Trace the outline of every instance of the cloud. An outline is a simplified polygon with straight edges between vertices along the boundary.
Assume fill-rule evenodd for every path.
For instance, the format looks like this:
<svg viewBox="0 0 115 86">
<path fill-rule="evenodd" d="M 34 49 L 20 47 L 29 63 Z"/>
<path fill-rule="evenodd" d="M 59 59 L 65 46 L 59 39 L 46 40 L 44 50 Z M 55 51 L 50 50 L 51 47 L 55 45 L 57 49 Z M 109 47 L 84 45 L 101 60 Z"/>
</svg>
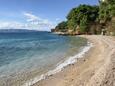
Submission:
<svg viewBox="0 0 115 86">
<path fill-rule="evenodd" d="M 60 21 L 60 18 L 56 18 L 56 21 Z"/>
<path fill-rule="evenodd" d="M 31 22 L 40 20 L 41 19 L 36 16 L 30 13 L 25 12 L 24 15 L 25 16 L 26 16 L 28 22 Z"/>
<path fill-rule="evenodd" d="M 51 22 L 50 20 L 41 18 L 31 13 L 26 12 L 22 14 L 24 15 L 23 16 L 25 20 L 25 22 L 21 23 L 23 22 L 15 21 L 4 21 L 6 22 L 0 21 L 0 29 L 22 29 L 37 30 L 43 30 L 41 31 L 48 30 L 49 32 L 50 29 L 55 27 L 55 23 Z"/>
<path fill-rule="evenodd" d="M 40 29 L 41 28 L 46 28 L 46 27 L 51 29 L 52 28 L 56 25 L 55 24 L 47 19 L 44 19 L 32 14 L 33 13 L 29 13 L 25 12 L 24 15 L 27 19 L 25 20 L 30 23 L 30 26 L 31 24 L 34 28 L 37 27 Z"/>
</svg>

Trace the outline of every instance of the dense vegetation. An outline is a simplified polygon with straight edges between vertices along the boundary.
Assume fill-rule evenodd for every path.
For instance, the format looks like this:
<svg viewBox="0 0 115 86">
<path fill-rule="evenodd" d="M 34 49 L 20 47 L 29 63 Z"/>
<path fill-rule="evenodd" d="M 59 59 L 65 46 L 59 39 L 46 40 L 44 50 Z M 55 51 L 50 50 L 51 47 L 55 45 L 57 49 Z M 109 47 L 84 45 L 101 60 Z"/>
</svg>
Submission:
<svg viewBox="0 0 115 86">
<path fill-rule="evenodd" d="M 89 26 L 90 23 L 95 22 L 96 22 L 97 16 L 98 18 L 98 13 L 99 9 L 98 6 L 83 5 L 78 6 L 80 7 L 74 8 L 70 11 L 70 12 L 67 17 L 68 21 L 68 28 L 70 29 L 74 29 L 75 32 L 77 26 L 81 27 L 80 28 L 80 32 L 82 33 L 86 33 L 84 32 L 88 33 L 89 31 L 88 27 L 89 29 L 88 25 Z"/>
<path fill-rule="evenodd" d="M 66 32 L 64 33 L 71 34 L 101 34 L 103 28 L 104 29 L 108 32 L 109 35 L 111 31 L 112 32 L 114 32 L 111 34 L 115 34 L 115 19 L 114 21 L 115 15 L 115 0 L 106 0 L 103 2 L 104 1 L 99 1 L 99 6 L 95 6 L 87 5 L 84 4 L 74 8 L 69 12 L 66 18 L 67 18 L 67 21 L 63 21 L 56 26 L 55 31 Z"/>
</svg>

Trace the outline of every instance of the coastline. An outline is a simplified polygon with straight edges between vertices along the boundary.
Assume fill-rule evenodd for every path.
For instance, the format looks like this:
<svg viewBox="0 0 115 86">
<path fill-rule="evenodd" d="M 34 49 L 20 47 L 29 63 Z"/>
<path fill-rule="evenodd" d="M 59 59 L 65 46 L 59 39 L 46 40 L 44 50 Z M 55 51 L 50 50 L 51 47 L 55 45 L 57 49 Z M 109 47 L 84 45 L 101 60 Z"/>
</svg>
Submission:
<svg viewBox="0 0 115 86">
<path fill-rule="evenodd" d="M 84 48 L 80 50 L 79 53 L 78 53 L 75 55 L 70 57 L 60 64 L 58 64 L 56 68 L 52 70 L 50 70 L 46 73 L 39 76 L 36 76 L 36 77 L 32 79 L 27 81 L 27 82 L 22 85 L 23 86 L 31 86 L 37 83 L 42 81 L 43 80 L 47 79 L 47 78 L 56 74 L 64 70 L 67 66 L 72 65 L 77 62 L 78 59 L 82 58 L 85 54 L 86 53 L 88 52 L 93 45 L 92 43 L 88 41 L 86 46 L 82 47 Z"/>
<path fill-rule="evenodd" d="M 115 55 L 115 39 L 113 37 L 107 36 L 100 36 L 92 35 L 90 36 L 81 36 L 79 37 L 84 37 L 88 39 L 89 41 L 93 43 L 94 46 L 82 57 L 84 58 L 77 59 L 77 62 L 68 66 L 61 71 L 55 74 L 45 78 L 46 79 L 39 81 L 41 82 L 36 83 L 33 85 L 31 86 L 101 86 L 114 86 L 115 84 L 115 83 L 114 81 L 115 77 L 109 77 L 109 76 L 114 74 L 114 72 L 113 70 L 115 69 L 113 64 L 115 63 L 114 60 L 112 63 L 112 59 L 114 59 Z M 108 85 L 111 84 L 113 85 Z"/>
</svg>

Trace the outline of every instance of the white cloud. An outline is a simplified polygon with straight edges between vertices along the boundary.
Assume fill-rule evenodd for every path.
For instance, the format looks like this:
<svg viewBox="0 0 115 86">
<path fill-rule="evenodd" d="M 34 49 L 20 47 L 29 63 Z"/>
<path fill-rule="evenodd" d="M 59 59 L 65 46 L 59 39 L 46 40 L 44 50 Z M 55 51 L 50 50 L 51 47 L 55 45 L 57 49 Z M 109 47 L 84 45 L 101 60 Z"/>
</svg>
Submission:
<svg viewBox="0 0 115 86">
<path fill-rule="evenodd" d="M 50 29 L 54 27 L 55 26 L 54 23 L 53 23 L 47 19 L 44 19 L 30 13 L 25 12 L 24 15 L 26 16 L 27 20 L 25 21 L 29 22 L 32 27 L 35 28 L 35 27 L 40 29 L 45 28 L 50 28 Z"/>
<path fill-rule="evenodd" d="M 60 21 L 60 18 L 56 18 L 56 21 Z"/>
<path fill-rule="evenodd" d="M 36 16 L 30 13 L 25 12 L 24 14 L 26 17 L 28 22 L 31 22 L 40 20 L 41 19 Z"/>
<path fill-rule="evenodd" d="M 50 30 L 50 29 L 55 27 L 55 24 L 47 19 L 44 19 L 34 15 L 30 13 L 25 12 L 24 14 L 23 12 L 23 14 L 25 18 L 25 21 L 27 22 L 24 23 L 16 21 L 10 21 L 2 22 L 1 20 L 0 25 L 0 29 L 11 29 L 9 28 L 14 29 L 25 29 L 38 30 Z"/>
</svg>

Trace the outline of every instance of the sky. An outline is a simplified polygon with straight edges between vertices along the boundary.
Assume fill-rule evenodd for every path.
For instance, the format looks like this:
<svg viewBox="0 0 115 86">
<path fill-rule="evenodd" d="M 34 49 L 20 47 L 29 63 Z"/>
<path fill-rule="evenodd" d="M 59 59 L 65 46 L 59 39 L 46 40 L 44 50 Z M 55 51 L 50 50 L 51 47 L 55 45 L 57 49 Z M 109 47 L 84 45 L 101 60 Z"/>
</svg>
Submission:
<svg viewBox="0 0 115 86">
<path fill-rule="evenodd" d="M 98 4 L 98 0 L 0 0 L 0 29 L 24 29 L 45 31 L 49 31 L 50 29 L 55 27 L 59 22 L 66 20 L 66 16 L 73 7 L 76 7 L 80 5 L 81 4 L 85 4 L 96 5 Z"/>
</svg>

